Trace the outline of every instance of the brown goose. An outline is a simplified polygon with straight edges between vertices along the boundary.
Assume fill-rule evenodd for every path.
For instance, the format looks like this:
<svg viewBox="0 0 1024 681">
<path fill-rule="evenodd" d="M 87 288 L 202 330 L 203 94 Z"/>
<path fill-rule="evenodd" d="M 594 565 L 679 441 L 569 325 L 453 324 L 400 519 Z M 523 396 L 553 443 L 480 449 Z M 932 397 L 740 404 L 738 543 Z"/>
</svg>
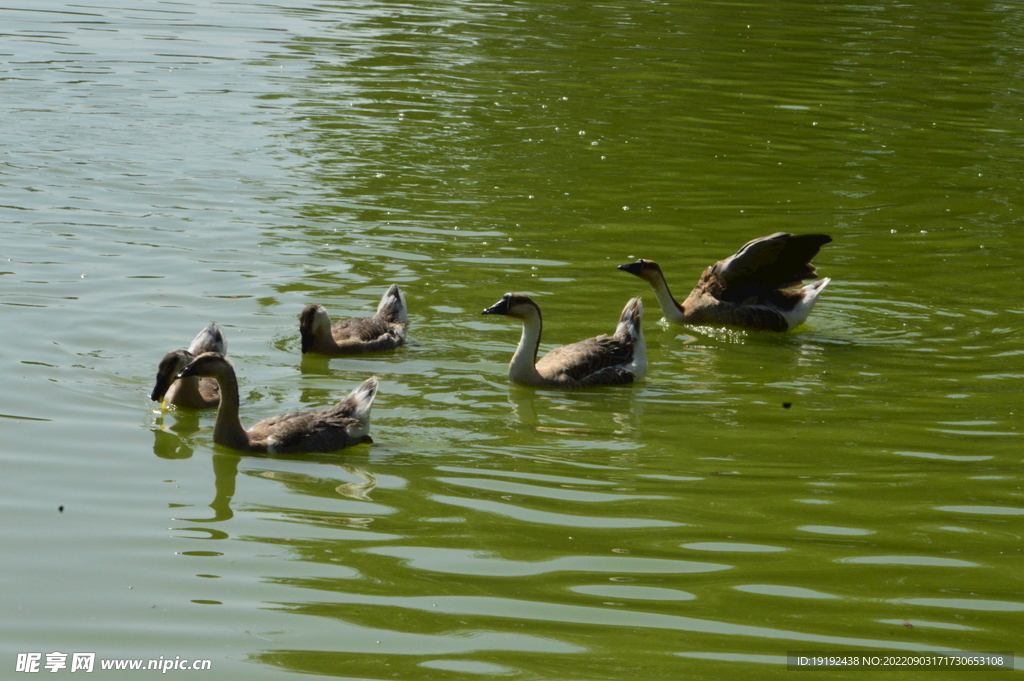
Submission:
<svg viewBox="0 0 1024 681">
<path fill-rule="evenodd" d="M 519 293 L 506 293 L 501 300 L 484 310 L 482 314 L 499 314 L 522 320 L 523 334 L 509 366 L 509 380 L 513 383 L 535 387 L 548 387 L 570 389 L 631 383 L 643 377 L 647 368 L 645 341 L 642 332 L 643 305 L 640 298 L 633 298 L 625 306 L 613 336 L 603 335 L 553 349 L 537 362 L 537 357 L 542 331 L 542 318 L 538 305 L 526 295 Z"/>
<path fill-rule="evenodd" d="M 220 391 L 216 381 L 206 378 L 190 378 L 175 380 L 176 375 L 199 354 L 212 351 L 226 354 L 226 342 L 222 332 L 216 323 L 211 323 L 199 333 L 188 348 L 173 351 L 165 355 L 159 364 L 156 382 L 151 394 L 152 401 L 161 401 L 163 406 L 170 405 L 195 409 L 215 408 L 220 403 Z"/>
<path fill-rule="evenodd" d="M 618 267 L 647 281 L 655 291 L 665 318 L 677 324 L 734 326 L 752 329 L 782 331 L 794 328 L 806 320 L 819 295 L 831 279 L 825 278 L 796 289 L 800 282 L 817 277 L 815 268 L 810 262 L 823 245 L 832 241 L 830 236 L 819 234 L 800 235 L 777 233 L 748 242 L 735 254 L 706 268 L 698 283 L 681 305 L 672 297 L 659 265 L 653 261 L 641 259 Z"/>
<path fill-rule="evenodd" d="M 331 452 L 362 443 L 372 443 L 369 433 L 371 407 L 377 391 L 378 380 L 375 376 L 368 379 L 333 407 L 270 417 L 259 422 L 246 432 L 239 420 L 239 394 L 236 376 L 232 364 L 220 353 L 208 352 L 198 356 L 178 374 L 178 379 L 195 376 L 210 377 L 219 383 L 222 397 L 217 414 L 213 438 L 215 443 L 245 452 L 290 454 Z"/>
<path fill-rule="evenodd" d="M 405 299 L 397 284 L 392 284 L 382 298 L 374 316 L 350 319 L 332 324 L 326 309 L 320 305 L 308 305 L 300 315 L 300 330 L 303 353 L 311 352 L 329 355 L 345 355 L 392 350 L 404 344 L 408 317 Z"/>
</svg>

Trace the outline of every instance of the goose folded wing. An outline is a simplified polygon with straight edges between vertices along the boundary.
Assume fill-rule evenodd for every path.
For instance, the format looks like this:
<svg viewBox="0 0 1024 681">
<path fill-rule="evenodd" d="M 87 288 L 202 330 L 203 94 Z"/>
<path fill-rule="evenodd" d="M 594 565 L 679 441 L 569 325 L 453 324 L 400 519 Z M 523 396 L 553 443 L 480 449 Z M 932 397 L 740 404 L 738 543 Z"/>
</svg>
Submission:
<svg viewBox="0 0 1024 681">
<path fill-rule="evenodd" d="M 538 372 L 546 376 L 551 376 L 561 374 L 578 381 L 604 369 L 627 364 L 632 361 L 635 340 L 628 336 L 610 336 L 603 335 L 554 349 L 545 355 L 536 365 Z"/>
<path fill-rule="evenodd" d="M 348 416 L 336 413 L 334 409 L 292 413 L 271 417 L 256 424 L 249 432 L 251 437 L 265 440 L 273 451 L 282 453 L 297 452 L 331 452 L 349 446 L 347 428 L 354 424 L 355 420 Z"/>
<path fill-rule="evenodd" d="M 379 318 L 368 317 L 342 321 L 332 326 L 332 334 L 338 346 L 345 348 L 347 344 L 358 344 L 359 349 L 368 352 L 379 350 L 393 349 L 402 342 L 401 329 L 394 324 L 385 321 Z"/>
</svg>

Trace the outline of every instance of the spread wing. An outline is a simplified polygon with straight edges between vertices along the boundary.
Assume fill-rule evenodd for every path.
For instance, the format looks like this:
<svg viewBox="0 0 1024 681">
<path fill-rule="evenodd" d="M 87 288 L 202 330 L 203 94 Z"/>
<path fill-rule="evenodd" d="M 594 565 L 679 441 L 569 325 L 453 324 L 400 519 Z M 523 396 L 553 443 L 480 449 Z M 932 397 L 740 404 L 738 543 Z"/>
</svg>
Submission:
<svg viewBox="0 0 1024 681">
<path fill-rule="evenodd" d="M 737 253 L 713 266 L 716 274 L 724 281 L 727 287 L 741 289 L 750 283 L 769 288 L 785 288 L 816 277 L 816 270 L 810 262 L 823 245 L 832 241 L 831 237 L 821 234 L 795 235 L 787 233 L 778 233 L 753 240 L 744 245 Z"/>
</svg>

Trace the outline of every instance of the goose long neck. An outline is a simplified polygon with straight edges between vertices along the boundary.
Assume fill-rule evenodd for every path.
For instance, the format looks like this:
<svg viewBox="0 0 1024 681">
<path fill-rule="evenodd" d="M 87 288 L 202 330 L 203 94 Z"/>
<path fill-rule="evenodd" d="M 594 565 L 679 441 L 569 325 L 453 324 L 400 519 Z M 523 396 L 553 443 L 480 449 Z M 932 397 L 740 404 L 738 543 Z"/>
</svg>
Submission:
<svg viewBox="0 0 1024 681">
<path fill-rule="evenodd" d="M 542 320 L 539 308 L 534 307 L 531 312 L 522 318 L 523 324 L 521 339 L 509 365 L 509 377 L 512 382 L 519 383 L 535 383 L 540 377 L 535 366 L 542 333 Z"/>
<path fill-rule="evenodd" d="M 237 380 L 233 371 L 230 368 L 216 377 L 220 387 L 221 395 L 214 430 L 214 441 L 219 444 L 236 449 L 245 450 L 249 449 L 249 438 L 240 421 L 239 414 L 240 401 Z"/>
<path fill-rule="evenodd" d="M 327 323 L 319 327 L 316 334 L 316 345 L 328 352 L 333 351 L 337 352 L 342 349 L 333 335 L 332 324 L 329 319 Z"/>
<path fill-rule="evenodd" d="M 666 282 L 660 270 L 650 282 L 650 283 L 656 294 L 661 309 L 666 319 L 673 322 L 682 324 L 687 323 L 688 316 L 685 311 L 683 306 L 678 303 L 672 295 Z"/>
<path fill-rule="evenodd" d="M 315 325 L 313 329 L 313 344 L 311 349 L 314 351 L 330 354 L 334 352 L 338 352 L 340 348 L 332 333 L 332 325 L 329 317 L 326 322 L 321 324 Z"/>
</svg>

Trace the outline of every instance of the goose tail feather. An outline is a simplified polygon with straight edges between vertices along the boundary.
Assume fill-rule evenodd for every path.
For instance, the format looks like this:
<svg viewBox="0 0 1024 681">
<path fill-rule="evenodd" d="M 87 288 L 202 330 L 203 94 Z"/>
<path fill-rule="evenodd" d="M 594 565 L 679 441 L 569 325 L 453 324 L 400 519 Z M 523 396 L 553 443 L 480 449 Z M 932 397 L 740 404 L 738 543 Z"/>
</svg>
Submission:
<svg viewBox="0 0 1024 681">
<path fill-rule="evenodd" d="M 194 357 L 205 352 L 217 352 L 221 354 L 227 354 L 226 340 L 221 329 L 215 322 L 212 322 L 195 337 L 188 349 L 188 350 Z"/>
<path fill-rule="evenodd" d="M 789 329 L 795 328 L 806 321 L 818 298 L 825 287 L 830 283 L 831 279 L 826 277 L 822 279 L 815 281 L 798 290 L 802 294 L 800 300 L 791 310 L 782 313 L 786 319 Z"/>
<path fill-rule="evenodd" d="M 629 336 L 635 340 L 642 337 L 642 332 L 643 304 L 641 298 L 637 297 L 631 299 L 624 308 L 620 317 L 615 333 L 616 336 Z"/>
<path fill-rule="evenodd" d="M 365 381 L 348 395 L 343 401 L 344 404 L 351 405 L 352 410 L 349 415 L 353 418 L 363 423 L 369 422 L 371 408 L 377 392 L 378 386 L 378 378 L 374 376 Z"/>
<path fill-rule="evenodd" d="M 389 321 L 400 323 L 406 323 L 408 317 L 406 303 L 404 295 L 397 284 L 392 284 L 382 298 L 377 309 L 377 315 L 382 316 Z"/>
</svg>

